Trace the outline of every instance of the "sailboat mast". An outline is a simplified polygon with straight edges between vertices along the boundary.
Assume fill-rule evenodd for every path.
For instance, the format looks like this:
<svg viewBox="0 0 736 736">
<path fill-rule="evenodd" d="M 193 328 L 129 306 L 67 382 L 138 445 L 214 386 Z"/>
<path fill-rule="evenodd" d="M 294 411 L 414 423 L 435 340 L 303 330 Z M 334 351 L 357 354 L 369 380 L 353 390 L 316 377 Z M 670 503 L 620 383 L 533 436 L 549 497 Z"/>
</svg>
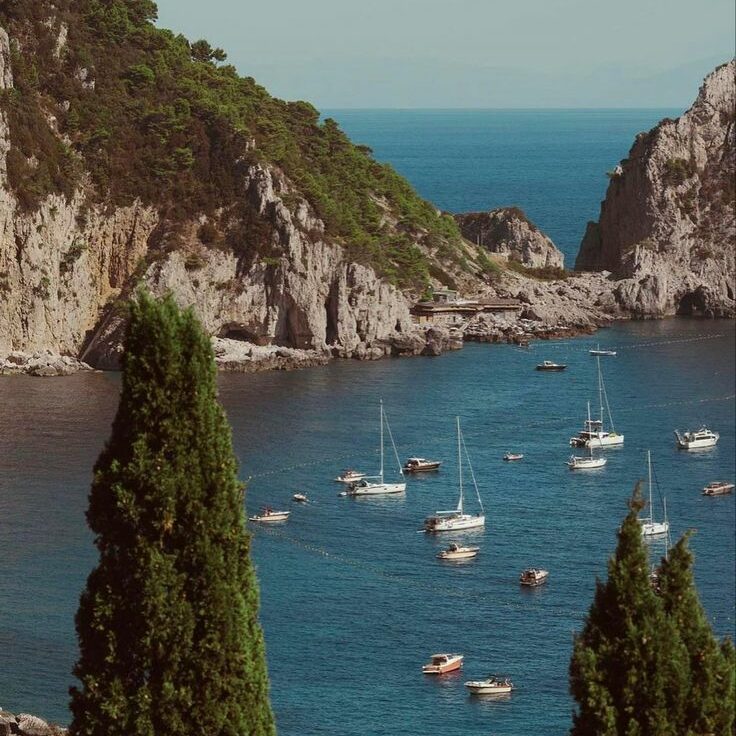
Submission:
<svg viewBox="0 0 736 736">
<path fill-rule="evenodd" d="M 603 400 L 603 387 L 601 367 L 600 361 L 600 357 L 598 355 L 597 358 L 598 382 L 599 394 L 600 414 L 601 428 L 601 432 L 603 428 L 604 411 Z"/>
<path fill-rule="evenodd" d="M 649 502 L 649 517 L 650 523 L 653 519 L 652 498 L 652 480 L 651 457 L 651 451 L 649 450 L 647 451 L 648 461 L 648 480 Z"/>
<path fill-rule="evenodd" d="M 384 478 L 384 424 L 383 403 L 381 398 L 380 403 L 380 474 L 379 472 L 381 485 L 383 484 Z"/>
<path fill-rule="evenodd" d="M 459 487 L 460 493 L 458 507 L 458 512 L 463 513 L 463 488 L 462 465 L 461 443 L 460 416 L 456 417 L 457 427 L 458 458 Z"/>
</svg>

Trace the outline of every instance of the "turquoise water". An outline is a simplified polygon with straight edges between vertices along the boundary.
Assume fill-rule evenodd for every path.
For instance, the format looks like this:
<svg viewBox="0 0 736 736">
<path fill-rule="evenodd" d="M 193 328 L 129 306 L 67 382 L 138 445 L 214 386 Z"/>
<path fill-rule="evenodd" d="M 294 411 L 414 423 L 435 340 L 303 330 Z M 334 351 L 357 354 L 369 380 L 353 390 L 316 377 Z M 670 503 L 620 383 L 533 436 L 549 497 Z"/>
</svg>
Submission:
<svg viewBox="0 0 736 736">
<path fill-rule="evenodd" d="M 372 147 L 377 158 L 390 163 L 411 182 L 420 194 L 442 208 L 452 212 L 481 210 L 513 205 L 520 206 L 537 226 L 547 233 L 566 256 L 566 266 L 572 268 L 588 220 L 597 220 L 608 181 L 605 174 L 627 155 L 637 133 L 649 129 L 664 117 L 677 117 L 683 110 L 665 109 L 610 110 L 327 110 L 325 115 L 334 117 L 354 140 Z"/>
<path fill-rule="evenodd" d="M 251 512 L 266 504 L 287 508 L 294 491 L 305 491 L 313 502 L 294 508 L 291 520 L 276 529 L 254 529 L 253 552 L 259 575 L 274 706 L 281 736 L 392 734 L 422 736 L 437 729 L 455 736 L 553 736 L 567 733 L 572 703 L 567 693 L 567 669 L 573 635 L 590 603 L 596 575 L 603 575 L 632 485 L 645 474 L 645 451 L 650 448 L 675 535 L 695 528 L 696 580 L 709 617 L 718 634 L 734 634 L 734 536 L 736 525 L 734 497 L 704 498 L 699 491 L 711 479 L 734 479 L 734 323 L 680 319 L 620 325 L 590 337 L 533 346 L 529 351 L 506 345 L 468 345 L 461 351 L 436 358 L 337 363 L 300 372 L 220 376 L 221 397 L 231 422 L 243 477 L 252 476 L 246 501 Z M 65 721 L 70 671 L 76 655 L 72 616 L 95 553 L 84 520 L 91 467 L 108 433 L 120 380 L 116 374 L 90 374 L 58 379 L 0 378 L 3 425 L 0 442 L 0 705 Z M 488 516 L 485 531 L 462 536 L 482 547 L 478 559 L 463 565 L 440 564 L 434 556 L 451 537 L 433 538 L 416 532 L 426 514 L 455 504 L 457 491 L 453 421 L 459 416 Z M 405 496 L 381 499 L 345 499 L 332 479 L 344 466 L 377 469 L 378 397 L 383 397 L 402 460 L 413 453 L 446 461 L 437 475 L 409 479 Z M 586 350 L 596 343 L 619 350 L 603 364 L 616 427 L 627 436 L 624 448 L 608 451 L 609 465 L 598 471 L 571 473 L 566 467 L 569 437 L 580 428 L 587 398 L 594 398 L 595 363 Z M 510 674 L 519 690 L 506 701 L 473 701 L 461 683 L 491 672 Z M 717 448 L 697 453 L 677 452 L 671 430 L 696 427 L 703 421 L 722 433 Z M 466 654 L 464 673 L 440 679 L 423 677 L 420 667 L 430 654 L 444 649 Z M 550 569 L 550 583 L 540 590 L 520 590 L 517 574 L 528 565 Z M 567 362 L 567 372 L 538 374 L 533 365 L 545 358 Z M 520 464 L 503 463 L 500 456 L 509 449 L 526 453 Z"/>
</svg>

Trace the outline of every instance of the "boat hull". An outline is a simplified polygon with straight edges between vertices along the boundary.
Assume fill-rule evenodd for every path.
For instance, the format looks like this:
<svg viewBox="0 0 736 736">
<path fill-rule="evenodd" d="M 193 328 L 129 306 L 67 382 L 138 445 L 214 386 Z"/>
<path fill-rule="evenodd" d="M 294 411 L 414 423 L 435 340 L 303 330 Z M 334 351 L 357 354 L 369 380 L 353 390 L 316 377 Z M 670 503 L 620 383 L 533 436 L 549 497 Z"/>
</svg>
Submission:
<svg viewBox="0 0 736 736">
<path fill-rule="evenodd" d="M 458 655 L 441 664 L 436 664 L 432 663 L 424 665 L 422 668 L 422 673 L 429 675 L 441 675 L 461 669 L 463 662 L 463 656 Z"/>
<path fill-rule="evenodd" d="M 434 463 L 427 463 L 423 465 L 419 466 L 404 466 L 403 469 L 405 473 L 420 473 L 438 471 L 441 465 L 441 462 L 436 462 Z"/>
<path fill-rule="evenodd" d="M 661 536 L 667 534 L 669 530 L 669 522 L 642 521 L 641 524 L 641 530 L 642 536 L 648 537 Z"/>
<path fill-rule="evenodd" d="M 472 559 L 478 555 L 479 549 L 477 548 L 473 548 L 460 551 L 450 551 L 444 550 L 437 555 L 437 558 L 444 561 L 454 561 Z"/>
<path fill-rule="evenodd" d="M 434 522 L 425 521 L 425 531 L 430 533 L 441 532 L 447 532 L 464 530 L 483 527 L 485 524 L 485 516 L 474 516 L 464 515 L 461 517 L 457 517 L 445 519 L 439 519 Z"/>
<path fill-rule="evenodd" d="M 603 467 L 607 464 L 606 458 L 598 458 L 590 460 L 584 458 L 581 460 L 567 462 L 567 464 L 570 470 L 580 470 L 595 469 Z"/>
<path fill-rule="evenodd" d="M 348 491 L 346 495 L 353 496 L 366 496 L 387 495 L 401 493 L 406 490 L 406 483 L 389 484 L 383 483 L 385 484 L 370 484 L 362 487 L 354 488 Z"/>
<path fill-rule="evenodd" d="M 726 495 L 732 493 L 734 488 L 734 484 L 726 483 L 721 483 L 723 484 L 706 486 L 703 490 L 703 495 L 712 496 Z"/>
<path fill-rule="evenodd" d="M 538 576 L 526 576 L 522 573 L 520 577 L 520 584 L 524 586 L 532 587 L 536 587 L 544 584 L 548 581 L 549 575 L 548 571 L 544 571 L 543 574 L 539 574 Z"/>
<path fill-rule="evenodd" d="M 539 365 L 535 367 L 537 371 L 550 372 L 557 372 L 564 371 L 567 366 L 558 365 L 556 366 L 543 366 Z"/>
<path fill-rule="evenodd" d="M 624 445 L 624 435 L 616 434 L 610 434 L 602 437 L 590 437 L 592 438 L 577 437 L 571 438 L 570 442 L 571 446 L 582 448 L 601 448 Z"/>
<path fill-rule="evenodd" d="M 249 521 L 257 523 L 274 523 L 286 521 L 288 519 L 290 512 L 280 512 L 278 513 L 273 513 L 268 515 L 258 516 L 249 517 Z"/>
<path fill-rule="evenodd" d="M 691 440 L 693 441 L 681 440 L 677 440 L 678 449 L 687 450 L 694 450 L 708 448 L 715 446 L 718 440 L 717 438 L 709 438 L 701 440 Z"/>
<path fill-rule="evenodd" d="M 465 687 L 474 695 L 501 695 L 510 694 L 513 689 L 513 685 L 487 685 L 480 682 L 466 682 Z"/>
</svg>

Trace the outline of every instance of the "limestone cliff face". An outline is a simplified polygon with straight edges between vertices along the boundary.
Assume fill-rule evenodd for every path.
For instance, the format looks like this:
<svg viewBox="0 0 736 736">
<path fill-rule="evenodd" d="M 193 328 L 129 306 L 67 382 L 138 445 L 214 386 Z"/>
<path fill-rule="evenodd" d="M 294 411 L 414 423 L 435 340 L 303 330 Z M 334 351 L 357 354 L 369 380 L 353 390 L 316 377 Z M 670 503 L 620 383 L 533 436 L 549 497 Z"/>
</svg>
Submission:
<svg viewBox="0 0 736 736">
<path fill-rule="evenodd" d="M 456 214 L 455 218 L 464 237 L 471 242 L 478 245 L 495 254 L 505 255 L 509 258 L 517 261 L 528 267 L 539 268 L 548 267 L 563 268 L 564 256 L 556 247 L 549 237 L 542 233 L 516 206 L 491 210 L 487 212 L 475 212 Z"/>
<path fill-rule="evenodd" d="M 83 186 L 71 199 L 51 194 L 32 213 L 20 207 L 8 185 L 6 159 L 10 144 L 7 118 L 0 110 L 0 352 L 45 350 L 78 356 L 99 367 L 116 366 L 124 322 L 117 299 L 130 293 L 139 284 L 145 284 L 155 293 L 172 292 L 180 304 L 193 307 L 212 336 L 233 337 L 257 344 L 309 349 L 345 357 L 374 358 L 397 351 L 422 351 L 422 334 L 411 322 L 408 298 L 369 267 L 349 261 L 342 245 L 326 237 L 323 223 L 279 169 L 265 164 L 249 166 L 242 180 L 242 195 L 267 230 L 269 257 L 235 255 L 259 252 L 244 242 L 241 248 L 206 247 L 197 234 L 201 221 L 183 224 L 176 249 L 161 248 L 161 233 L 168 225 L 154 208 L 136 204 L 119 208 L 89 204 Z M 13 86 L 8 35 L 0 28 L 0 90 Z M 250 238 L 246 228 L 241 238 Z"/>
<path fill-rule="evenodd" d="M 713 316 L 734 315 L 734 253 L 736 246 L 736 223 L 734 215 L 734 177 L 736 173 L 735 75 L 736 63 L 732 61 L 713 71 L 706 79 L 693 106 L 677 120 L 664 120 L 648 133 L 639 134 L 626 159 L 613 171 L 598 223 L 589 223 L 575 266 L 577 270 L 610 270 L 619 280 L 614 291 L 621 307 L 632 315 L 654 317 L 675 314 L 701 313 Z"/>
</svg>

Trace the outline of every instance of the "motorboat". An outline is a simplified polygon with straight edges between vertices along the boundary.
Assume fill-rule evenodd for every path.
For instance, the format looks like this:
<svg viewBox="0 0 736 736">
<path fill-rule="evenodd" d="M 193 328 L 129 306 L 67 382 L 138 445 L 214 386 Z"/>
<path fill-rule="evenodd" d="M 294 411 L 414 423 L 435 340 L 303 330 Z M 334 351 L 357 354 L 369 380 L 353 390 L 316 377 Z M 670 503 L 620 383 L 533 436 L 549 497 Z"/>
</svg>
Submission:
<svg viewBox="0 0 736 736">
<path fill-rule="evenodd" d="M 464 655 L 458 654 L 439 653 L 432 655 L 429 663 L 422 666 L 422 672 L 425 674 L 439 675 L 455 671 L 461 668 L 463 663 Z"/>
<path fill-rule="evenodd" d="M 458 531 L 482 527 L 485 525 L 485 517 L 482 503 L 470 460 L 462 435 L 459 416 L 457 420 L 458 454 L 459 496 L 458 504 L 455 510 L 445 511 L 438 511 L 433 515 L 426 518 L 424 522 L 424 531 L 429 532 Z M 479 506 L 479 512 L 472 514 L 465 513 L 464 508 L 463 463 L 463 448 L 467 461 Z"/>
<path fill-rule="evenodd" d="M 543 584 L 547 582 L 549 575 L 549 571 L 535 568 L 529 568 L 522 572 L 519 579 L 521 585 L 535 587 Z"/>
<path fill-rule="evenodd" d="M 308 502 L 308 498 L 305 494 L 301 493 L 295 493 L 292 497 L 293 500 L 297 502 L 304 503 Z"/>
<path fill-rule="evenodd" d="M 703 425 L 698 431 L 687 431 L 681 435 L 678 430 L 674 431 L 678 448 L 680 449 L 689 450 L 704 448 L 715 446 L 719 439 L 719 434 L 710 430 Z"/>
<path fill-rule="evenodd" d="M 380 468 L 377 476 L 366 476 L 350 484 L 345 494 L 349 496 L 367 496 L 403 493 L 406 489 L 406 482 L 389 483 L 385 482 L 384 471 L 384 426 L 387 431 L 391 442 L 398 469 L 399 474 L 403 479 L 403 472 L 391 431 L 381 400 L 380 405 Z"/>
<path fill-rule="evenodd" d="M 524 455 L 521 453 L 514 453 L 508 452 L 504 454 L 503 459 L 505 461 L 517 461 L 523 459 Z"/>
<path fill-rule="evenodd" d="M 577 436 L 570 439 L 570 445 L 574 447 L 592 447 L 599 448 L 624 445 L 624 435 L 617 433 L 615 429 L 601 369 L 600 358 L 597 358 L 598 389 L 600 410 L 600 419 L 591 419 L 590 401 L 587 405 L 587 419 L 584 423 L 583 429 Z M 611 430 L 605 432 L 604 425 L 604 403 L 606 408 Z"/>
<path fill-rule="evenodd" d="M 724 481 L 713 481 L 705 486 L 703 489 L 703 495 L 714 496 L 730 494 L 733 491 L 735 484 Z"/>
<path fill-rule="evenodd" d="M 405 464 L 403 469 L 405 473 L 418 473 L 434 471 L 438 470 L 441 465 L 441 461 L 428 460 L 423 458 L 414 457 L 408 459 Z"/>
<path fill-rule="evenodd" d="M 261 514 L 249 517 L 249 521 L 261 523 L 270 523 L 286 521 L 290 515 L 290 511 L 278 511 L 268 507 L 262 509 Z"/>
<path fill-rule="evenodd" d="M 666 499 L 662 497 L 664 519 L 661 521 L 656 521 L 653 516 L 653 506 L 652 502 L 653 494 L 651 452 L 647 450 L 648 478 L 648 502 L 649 516 L 644 518 L 640 518 L 641 530 L 642 536 L 647 537 L 656 537 L 668 535 L 670 526 L 667 518 Z"/>
<path fill-rule="evenodd" d="M 544 360 L 541 364 L 536 365 L 536 370 L 541 371 L 562 371 L 566 369 L 567 365 L 565 364 L 559 364 L 549 360 Z"/>
<path fill-rule="evenodd" d="M 515 688 L 509 678 L 503 678 L 492 675 L 484 680 L 464 682 L 466 688 L 474 695 L 499 695 L 511 693 Z"/>
<path fill-rule="evenodd" d="M 346 469 L 339 476 L 334 479 L 337 482 L 341 483 L 350 484 L 360 480 L 364 478 L 366 474 L 352 469 Z"/>
<path fill-rule="evenodd" d="M 589 349 L 589 354 L 595 356 L 615 356 L 617 355 L 616 351 L 604 349 L 600 349 L 600 344 L 598 344 L 596 349 Z"/>
<path fill-rule="evenodd" d="M 570 470 L 591 469 L 601 468 L 607 464 L 607 459 L 604 457 L 594 457 L 591 450 L 589 457 L 584 457 L 572 455 L 567 462 L 568 467 Z"/>
<path fill-rule="evenodd" d="M 437 559 L 450 561 L 470 559 L 476 557 L 479 551 L 479 547 L 465 546 L 460 546 L 452 542 L 449 547 L 436 555 Z"/>
</svg>

